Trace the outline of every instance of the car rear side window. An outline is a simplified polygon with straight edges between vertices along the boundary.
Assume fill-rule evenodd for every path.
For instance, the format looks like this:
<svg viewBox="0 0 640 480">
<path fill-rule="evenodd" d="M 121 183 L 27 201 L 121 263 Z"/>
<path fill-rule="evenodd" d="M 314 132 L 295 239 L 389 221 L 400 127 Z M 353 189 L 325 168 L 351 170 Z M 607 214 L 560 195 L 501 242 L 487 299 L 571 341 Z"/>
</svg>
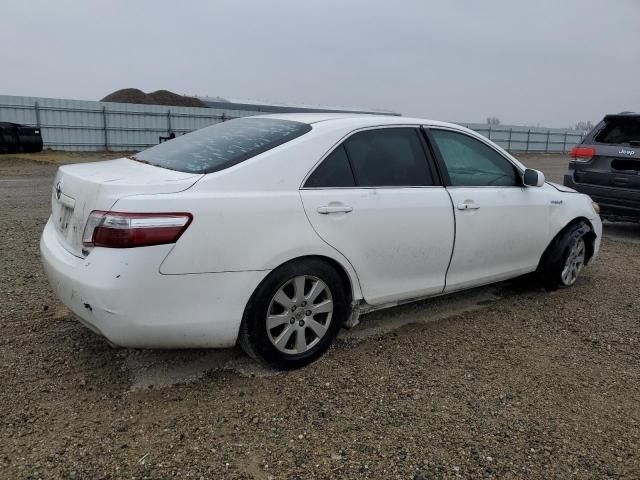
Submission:
<svg viewBox="0 0 640 480">
<path fill-rule="evenodd" d="M 307 188 L 334 188 L 355 187 L 355 182 L 343 144 L 341 145 L 328 155 L 308 179 L 304 186 Z"/>
<path fill-rule="evenodd" d="M 595 136 L 595 142 L 605 144 L 640 145 L 640 117 L 618 117 L 614 118 L 609 118 L 605 119 L 605 125 L 601 131 Z"/>
<path fill-rule="evenodd" d="M 311 126 L 300 122 L 268 118 L 253 117 L 236 119 L 216 124 L 167 141 L 136 154 L 132 159 L 160 167 L 190 173 L 210 173 L 230 167 L 301 136 L 311 130 Z"/>
<path fill-rule="evenodd" d="M 480 141 L 466 134 L 445 130 L 431 129 L 430 133 L 436 144 L 449 175 L 452 186 L 520 186 L 519 176 L 515 167 L 500 154 Z"/>
<path fill-rule="evenodd" d="M 432 174 L 420 139 L 418 129 L 407 127 L 391 127 L 364 131 L 356 133 L 350 137 L 330 154 L 315 170 L 304 185 L 305 188 L 382 187 L 405 186 L 434 186 Z"/>
<path fill-rule="evenodd" d="M 414 128 L 382 128 L 355 133 L 345 141 L 345 147 L 357 186 L 364 187 L 410 186 L 430 186 L 434 183 L 420 139 L 418 130 Z"/>
</svg>

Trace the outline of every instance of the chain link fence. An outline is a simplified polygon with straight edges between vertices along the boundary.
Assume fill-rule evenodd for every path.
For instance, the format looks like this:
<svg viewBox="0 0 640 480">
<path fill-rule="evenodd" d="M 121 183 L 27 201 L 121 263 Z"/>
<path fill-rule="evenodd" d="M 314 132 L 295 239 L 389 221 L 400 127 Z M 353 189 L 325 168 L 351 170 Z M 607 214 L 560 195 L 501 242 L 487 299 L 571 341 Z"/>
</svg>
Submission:
<svg viewBox="0 0 640 480">
<path fill-rule="evenodd" d="M 587 132 L 568 129 L 555 129 L 551 128 L 477 124 L 460 124 L 483 135 L 510 152 L 563 153 L 569 151 L 572 147 L 581 142 Z"/>
</svg>

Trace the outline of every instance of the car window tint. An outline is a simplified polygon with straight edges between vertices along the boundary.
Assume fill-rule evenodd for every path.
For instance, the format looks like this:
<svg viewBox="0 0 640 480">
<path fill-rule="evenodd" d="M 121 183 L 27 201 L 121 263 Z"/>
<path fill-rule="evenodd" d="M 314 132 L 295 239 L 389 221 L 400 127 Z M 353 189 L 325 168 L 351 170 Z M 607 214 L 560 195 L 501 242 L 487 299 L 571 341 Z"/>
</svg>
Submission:
<svg viewBox="0 0 640 480">
<path fill-rule="evenodd" d="M 225 169 L 296 138 L 311 130 L 311 126 L 305 123 L 269 118 L 252 117 L 236 119 L 216 124 L 167 141 L 136 154 L 133 159 L 160 167 L 190 173 L 209 173 Z"/>
<path fill-rule="evenodd" d="M 444 130 L 433 129 L 431 134 L 441 154 L 450 178 L 452 186 L 520 186 L 516 168 L 500 154 L 483 143 L 465 134 Z"/>
<path fill-rule="evenodd" d="M 640 118 L 636 117 L 615 117 L 605 119 L 605 127 L 595 136 L 595 142 L 606 144 L 623 144 L 627 145 L 634 144 L 640 144 Z"/>
<path fill-rule="evenodd" d="M 318 188 L 323 187 L 327 188 L 348 187 L 355 187 L 354 179 L 344 147 L 341 145 L 325 158 L 321 164 L 316 169 L 305 183 L 305 187 L 310 188 Z"/>
<path fill-rule="evenodd" d="M 345 146 L 357 185 L 364 187 L 387 186 L 427 186 L 434 185 L 416 128 L 383 128 L 356 133 L 345 141 Z"/>
</svg>

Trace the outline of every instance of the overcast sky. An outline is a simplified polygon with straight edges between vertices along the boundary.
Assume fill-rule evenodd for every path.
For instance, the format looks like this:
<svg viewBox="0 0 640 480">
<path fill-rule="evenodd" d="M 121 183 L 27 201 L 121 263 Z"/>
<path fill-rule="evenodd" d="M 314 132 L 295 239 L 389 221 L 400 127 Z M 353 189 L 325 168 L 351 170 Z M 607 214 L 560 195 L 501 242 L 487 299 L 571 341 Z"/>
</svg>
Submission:
<svg viewBox="0 0 640 480">
<path fill-rule="evenodd" d="M 598 121 L 605 113 L 640 109 L 640 0 L 394 0 L 318 0 L 141 1 L 32 0 L 2 2 L 0 37 L 0 94 L 96 100 L 119 88 L 134 87 L 147 91 L 166 89 L 182 93 L 301 104 L 334 105 L 390 109 L 406 115 L 463 122 L 484 122 L 487 116 L 497 116 L 503 123 L 566 127 L 580 120 Z"/>
</svg>

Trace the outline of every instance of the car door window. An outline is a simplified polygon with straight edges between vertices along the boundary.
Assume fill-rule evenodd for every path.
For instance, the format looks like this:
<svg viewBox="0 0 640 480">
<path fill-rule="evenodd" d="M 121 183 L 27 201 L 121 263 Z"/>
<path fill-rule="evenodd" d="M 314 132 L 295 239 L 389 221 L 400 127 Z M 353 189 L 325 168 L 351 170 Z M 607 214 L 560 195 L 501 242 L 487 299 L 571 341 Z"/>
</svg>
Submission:
<svg viewBox="0 0 640 480">
<path fill-rule="evenodd" d="M 305 188 L 334 188 L 355 187 L 355 182 L 343 144 L 329 154 L 310 176 L 305 184 Z"/>
<path fill-rule="evenodd" d="M 419 135 L 418 128 L 394 127 L 362 131 L 353 135 L 326 157 L 306 181 L 304 188 L 386 187 L 399 186 L 434 186 L 433 177 Z"/>
<path fill-rule="evenodd" d="M 410 186 L 430 186 L 434 184 L 420 139 L 418 130 L 414 128 L 384 128 L 364 131 L 354 134 L 344 142 L 357 187 Z"/>
<path fill-rule="evenodd" d="M 430 133 L 440 153 L 450 178 L 451 186 L 520 186 L 519 176 L 515 167 L 500 154 L 480 141 L 466 134 L 445 130 L 431 129 Z"/>
</svg>

